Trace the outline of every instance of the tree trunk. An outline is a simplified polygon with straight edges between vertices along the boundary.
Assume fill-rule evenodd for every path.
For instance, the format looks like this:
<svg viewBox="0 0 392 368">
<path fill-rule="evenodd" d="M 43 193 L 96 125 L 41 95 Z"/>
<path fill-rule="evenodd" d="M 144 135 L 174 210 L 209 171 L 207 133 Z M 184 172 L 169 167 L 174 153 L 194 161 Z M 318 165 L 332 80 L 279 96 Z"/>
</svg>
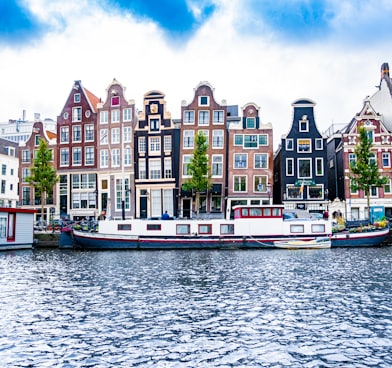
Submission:
<svg viewBox="0 0 392 368">
<path fill-rule="evenodd" d="M 370 221 L 370 192 L 369 190 L 366 194 L 367 198 L 367 204 L 368 218 Z"/>
<path fill-rule="evenodd" d="M 41 193 L 41 224 L 43 227 L 44 215 L 44 207 L 45 193 L 43 190 Z"/>
</svg>

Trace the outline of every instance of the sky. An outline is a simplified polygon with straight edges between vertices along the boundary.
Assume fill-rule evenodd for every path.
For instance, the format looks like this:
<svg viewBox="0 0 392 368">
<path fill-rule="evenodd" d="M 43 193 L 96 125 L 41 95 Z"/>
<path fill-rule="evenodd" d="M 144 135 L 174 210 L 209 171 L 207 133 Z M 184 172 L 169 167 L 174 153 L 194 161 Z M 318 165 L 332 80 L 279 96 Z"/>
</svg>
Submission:
<svg viewBox="0 0 392 368">
<path fill-rule="evenodd" d="M 143 109 L 143 95 L 152 90 L 159 90 L 166 95 L 167 109 L 175 119 L 180 118 L 182 100 L 192 102 L 195 87 L 202 81 L 208 81 L 214 89 L 214 97 L 219 104 L 225 99 L 227 104 L 241 107 L 250 102 L 259 105 L 261 121 L 272 124 L 274 131 L 274 149 L 292 125 L 293 101 L 305 97 L 316 102 L 315 113 L 317 127 L 321 132 L 333 125 L 347 124 L 362 107 L 364 99 L 375 92 L 380 80 L 380 67 L 385 62 L 392 64 L 392 1 L 386 0 L 118 0 L 0 0 L 0 122 L 22 118 L 24 109 L 28 120 L 33 120 L 36 112 L 43 118 L 57 119 L 76 80 L 81 80 L 83 86 L 102 99 L 106 99 L 106 89 L 115 77 L 126 89 L 126 98 L 135 100 L 136 108 Z"/>
</svg>

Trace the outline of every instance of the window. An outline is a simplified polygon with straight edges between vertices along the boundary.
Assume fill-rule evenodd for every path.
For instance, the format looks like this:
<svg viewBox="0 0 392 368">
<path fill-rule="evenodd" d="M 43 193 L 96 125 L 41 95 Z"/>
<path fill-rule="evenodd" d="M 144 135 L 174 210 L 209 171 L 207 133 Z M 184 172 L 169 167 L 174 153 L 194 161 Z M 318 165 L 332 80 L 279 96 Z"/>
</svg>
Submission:
<svg viewBox="0 0 392 368">
<path fill-rule="evenodd" d="M 150 153 L 153 154 L 160 154 L 161 150 L 161 138 L 159 137 L 152 137 L 149 139 L 149 143 Z"/>
<path fill-rule="evenodd" d="M 85 128 L 85 141 L 94 141 L 94 126 L 92 125 L 86 125 Z"/>
<path fill-rule="evenodd" d="M 308 186 L 308 198 L 311 199 L 319 199 L 317 200 L 323 199 L 323 188 L 321 185 L 315 186 Z"/>
<path fill-rule="evenodd" d="M 123 121 L 132 121 L 132 109 L 130 108 L 125 108 L 123 111 Z"/>
<path fill-rule="evenodd" d="M 357 189 L 353 189 L 352 186 L 354 184 L 353 180 L 350 180 L 350 193 L 353 194 L 358 194 L 358 190 Z"/>
<path fill-rule="evenodd" d="M 293 139 L 286 139 L 286 150 L 288 151 L 292 151 L 294 148 L 293 143 Z"/>
<path fill-rule="evenodd" d="M 94 147 L 85 147 L 85 164 L 88 165 L 94 165 Z"/>
<path fill-rule="evenodd" d="M 303 189 L 303 187 L 295 186 L 287 186 L 286 192 L 287 198 L 288 199 L 302 199 Z"/>
<path fill-rule="evenodd" d="M 299 121 L 299 131 L 302 132 L 308 132 L 308 129 L 309 123 L 307 119 L 304 119 Z"/>
<path fill-rule="evenodd" d="M 190 110 L 185 110 L 184 113 L 184 123 L 187 124 L 194 124 L 194 111 Z"/>
<path fill-rule="evenodd" d="M 119 96 L 112 96 L 111 99 L 111 106 L 119 106 L 120 104 L 120 100 Z"/>
<path fill-rule="evenodd" d="M 4 164 L 2 164 L 2 175 L 6 175 L 7 166 Z"/>
<path fill-rule="evenodd" d="M 132 164 L 132 151 L 131 147 L 125 147 L 123 151 L 124 155 L 124 165 L 127 166 L 131 166 Z"/>
<path fill-rule="evenodd" d="M 244 138 L 244 148 L 257 148 L 258 144 L 258 139 L 257 135 L 245 135 Z"/>
<path fill-rule="evenodd" d="M 235 135 L 234 136 L 234 145 L 241 146 L 243 145 L 243 135 L 237 135 L 239 134 Z"/>
<path fill-rule="evenodd" d="M 384 193 L 386 194 L 390 194 L 391 192 L 391 181 L 389 180 L 384 186 Z"/>
<path fill-rule="evenodd" d="M 10 175 L 13 176 L 14 174 L 14 170 L 12 167 L 10 170 Z"/>
<path fill-rule="evenodd" d="M 69 128 L 68 126 L 66 127 L 61 127 L 60 130 L 60 142 L 63 143 L 68 143 L 69 141 Z"/>
<path fill-rule="evenodd" d="M 184 148 L 194 148 L 194 131 L 192 130 L 185 130 L 184 133 L 183 140 L 183 144 Z"/>
<path fill-rule="evenodd" d="M 103 149 L 101 150 L 100 151 L 100 167 L 103 168 L 104 168 L 108 167 L 109 163 L 109 154 L 107 149 Z"/>
<path fill-rule="evenodd" d="M 115 207 L 116 205 L 116 210 L 121 210 L 122 208 L 122 201 L 124 198 L 125 209 L 129 209 L 130 207 L 130 199 L 129 184 L 129 180 L 130 179 L 127 178 L 123 179 L 116 179 L 116 194 L 115 192 L 116 198 L 116 202 Z M 124 189 L 123 187 L 124 184 Z"/>
<path fill-rule="evenodd" d="M 383 167 L 390 167 L 390 153 L 388 152 L 383 152 L 382 155 L 382 159 Z"/>
<path fill-rule="evenodd" d="M 376 155 L 373 153 L 371 153 L 369 157 L 369 164 L 371 165 L 375 165 L 377 164 Z"/>
<path fill-rule="evenodd" d="M 39 137 L 39 135 L 35 135 L 35 146 L 39 146 L 40 135 Z"/>
<path fill-rule="evenodd" d="M 316 175 L 319 176 L 323 176 L 324 174 L 323 162 L 323 158 L 316 158 Z"/>
<path fill-rule="evenodd" d="M 190 234 L 190 225 L 188 224 L 176 224 L 176 234 L 181 235 Z"/>
<path fill-rule="evenodd" d="M 79 122 L 81 121 L 82 113 L 82 108 L 80 107 L 73 107 L 72 110 L 72 122 Z"/>
<path fill-rule="evenodd" d="M 144 137 L 139 137 L 138 142 L 138 152 L 141 153 L 145 153 L 146 151 L 146 138 Z"/>
<path fill-rule="evenodd" d="M 22 197 L 23 205 L 30 205 L 30 188 L 28 187 L 23 187 L 22 192 L 23 192 Z"/>
<path fill-rule="evenodd" d="M 223 148 L 224 146 L 224 131 L 222 130 L 214 130 L 212 136 L 212 148 Z"/>
<path fill-rule="evenodd" d="M 108 144 L 108 129 L 101 129 L 100 132 L 100 144 Z"/>
<path fill-rule="evenodd" d="M 82 163 L 81 152 L 81 148 L 79 147 L 74 147 L 72 150 L 72 161 L 73 165 L 81 165 Z"/>
<path fill-rule="evenodd" d="M 1 194 L 5 194 L 6 190 L 6 180 L 2 179 L 4 180 L 1 180 Z"/>
<path fill-rule="evenodd" d="M 111 159 L 112 157 L 111 167 L 119 167 L 120 165 L 120 149 L 116 148 L 115 148 L 111 150 Z"/>
<path fill-rule="evenodd" d="M 268 135 L 264 134 L 260 135 L 259 136 L 259 145 L 263 146 L 267 146 L 268 144 Z"/>
<path fill-rule="evenodd" d="M 190 164 L 192 157 L 192 155 L 183 155 L 182 170 L 182 175 L 183 177 L 188 176 L 190 175 L 188 165 Z"/>
<path fill-rule="evenodd" d="M 247 118 L 246 119 L 246 128 L 249 129 L 254 129 L 256 127 L 255 122 L 255 118 L 253 117 L 249 117 Z"/>
<path fill-rule="evenodd" d="M 222 210 L 222 200 L 221 196 L 217 196 L 213 195 L 211 199 L 211 212 L 216 212 L 214 213 L 221 212 Z"/>
<path fill-rule="evenodd" d="M 120 142 L 120 128 L 112 128 L 111 131 L 111 143 L 114 144 L 119 144 Z"/>
<path fill-rule="evenodd" d="M 354 153 L 350 153 L 349 156 L 349 165 L 350 167 L 356 164 L 356 155 Z"/>
<path fill-rule="evenodd" d="M 60 151 L 60 166 L 68 166 L 69 164 L 69 152 L 68 148 L 62 148 Z"/>
<path fill-rule="evenodd" d="M 170 135 L 165 135 L 164 138 L 164 151 L 167 152 L 171 152 L 172 150 L 172 136 Z"/>
<path fill-rule="evenodd" d="M 199 96 L 199 106 L 209 106 L 209 96 Z"/>
<path fill-rule="evenodd" d="M 311 152 L 311 140 L 309 139 L 298 139 L 297 142 L 297 152 L 302 153 L 306 152 Z"/>
<path fill-rule="evenodd" d="M 26 182 L 26 178 L 30 176 L 30 168 L 22 168 L 22 182 Z"/>
<path fill-rule="evenodd" d="M 209 131 L 207 130 L 199 130 L 199 134 L 201 134 L 205 136 L 206 138 L 206 144 L 209 145 Z"/>
<path fill-rule="evenodd" d="M 81 142 L 81 126 L 77 125 L 79 126 L 73 126 L 72 129 L 73 133 L 72 140 L 74 142 Z"/>
<path fill-rule="evenodd" d="M 267 169 L 268 167 L 268 155 L 266 154 L 255 154 L 254 157 L 254 168 L 257 169 Z"/>
<path fill-rule="evenodd" d="M 310 178 L 312 177 L 311 164 L 311 159 L 298 159 L 298 177 L 301 178 Z"/>
<path fill-rule="evenodd" d="M 100 111 L 100 122 L 101 124 L 106 123 L 108 123 L 108 111 Z"/>
<path fill-rule="evenodd" d="M 323 150 L 323 139 L 319 138 L 318 137 L 315 141 L 315 149 L 318 150 Z"/>
<path fill-rule="evenodd" d="M 149 162 L 149 179 L 161 179 L 161 160 L 159 159 L 150 159 Z"/>
<path fill-rule="evenodd" d="M 80 93 L 75 93 L 74 96 L 74 103 L 80 103 L 81 99 L 81 97 Z"/>
<path fill-rule="evenodd" d="M 268 179 L 266 175 L 254 176 L 253 183 L 253 192 L 261 192 L 265 193 L 268 192 L 268 188 L 267 183 Z"/>
<path fill-rule="evenodd" d="M 116 109 L 117 110 L 112 110 L 111 113 L 111 121 L 112 123 L 116 123 L 120 122 L 120 110 Z"/>
<path fill-rule="evenodd" d="M 247 154 L 234 154 L 234 168 L 239 169 L 246 169 L 247 167 Z"/>
<path fill-rule="evenodd" d="M 370 196 L 373 197 L 378 197 L 378 188 L 375 186 L 371 186 L 370 191 Z"/>
<path fill-rule="evenodd" d="M 156 118 L 152 118 L 151 120 L 150 118 L 150 131 L 155 132 L 159 131 L 160 129 L 160 120 Z"/>
<path fill-rule="evenodd" d="M 198 113 L 198 125 L 209 125 L 209 111 L 207 110 L 200 110 Z"/>
<path fill-rule="evenodd" d="M 168 157 L 164 158 L 164 178 L 172 178 L 172 161 L 171 157 Z"/>
<path fill-rule="evenodd" d="M 29 163 L 30 161 L 30 151 L 28 150 L 23 150 L 22 153 L 22 162 L 25 163 Z"/>
<path fill-rule="evenodd" d="M 146 179 L 146 163 L 145 159 L 141 159 L 140 161 L 139 159 L 139 179 Z"/>
<path fill-rule="evenodd" d="M 224 122 L 224 111 L 222 110 L 214 110 L 213 113 L 213 123 L 216 124 L 223 124 Z"/>
<path fill-rule="evenodd" d="M 132 127 L 128 126 L 129 127 L 123 127 L 123 139 L 124 143 L 128 143 L 132 142 Z"/>
<path fill-rule="evenodd" d="M 247 187 L 246 183 L 247 181 L 247 177 L 245 176 L 234 176 L 234 192 L 245 192 L 247 191 Z"/>
<path fill-rule="evenodd" d="M 221 177 L 223 176 L 223 156 L 221 155 L 212 155 L 212 176 L 216 176 Z"/>
</svg>

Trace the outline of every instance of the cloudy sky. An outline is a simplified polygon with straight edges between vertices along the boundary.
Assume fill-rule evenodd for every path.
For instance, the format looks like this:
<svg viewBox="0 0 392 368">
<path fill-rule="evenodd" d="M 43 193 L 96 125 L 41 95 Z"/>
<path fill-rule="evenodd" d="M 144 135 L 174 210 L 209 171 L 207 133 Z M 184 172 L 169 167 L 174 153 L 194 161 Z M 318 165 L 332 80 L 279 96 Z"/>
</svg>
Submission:
<svg viewBox="0 0 392 368">
<path fill-rule="evenodd" d="M 208 81 L 214 88 L 216 101 L 241 106 L 252 101 L 261 107 L 261 121 L 273 123 L 275 143 L 289 130 L 292 117 L 292 101 L 305 97 L 315 101 L 316 122 L 320 130 L 326 130 L 332 124 L 348 123 L 361 108 L 364 97 L 374 93 L 380 78 L 380 68 L 383 61 L 392 64 L 392 1 L 386 0 L 129 0 L 1 0 L 0 5 L 0 122 L 22 118 L 22 111 L 26 109 L 27 119 L 32 120 L 37 112 L 44 118 L 57 119 L 75 80 L 81 80 L 83 85 L 97 96 L 104 98 L 109 84 L 115 78 L 126 87 L 126 98 L 135 100 L 137 107 L 142 108 L 143 94 L 155 88 L 166 94 L 167 107 L 173 118 L 180 118 L 181 100 L 191 101 L 195 88 L 200 81 Z"/>
</svg>

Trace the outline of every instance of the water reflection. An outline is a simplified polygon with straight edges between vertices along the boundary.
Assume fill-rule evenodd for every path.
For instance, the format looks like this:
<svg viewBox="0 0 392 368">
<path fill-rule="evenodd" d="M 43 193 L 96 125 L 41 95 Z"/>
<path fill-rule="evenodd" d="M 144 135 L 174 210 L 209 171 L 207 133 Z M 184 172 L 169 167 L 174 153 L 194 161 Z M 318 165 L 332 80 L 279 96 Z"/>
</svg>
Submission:
<svg viewBox="0 0 392 368">
<path fill-rule="evenodd" d="M 117 252 L 27 251 L 0 254 L 0 270 L 3 282 L 0 286 L 0 358 L 5 366 L 64 367 L 150 367 L 337 367 L 392 367 L 392 337 L 391 274 L 392 248 L 366 248 L 362 249 L 330 249 L 310 251 L 261 250 L 253 251 L 195 251 Z"/>
</svg>

